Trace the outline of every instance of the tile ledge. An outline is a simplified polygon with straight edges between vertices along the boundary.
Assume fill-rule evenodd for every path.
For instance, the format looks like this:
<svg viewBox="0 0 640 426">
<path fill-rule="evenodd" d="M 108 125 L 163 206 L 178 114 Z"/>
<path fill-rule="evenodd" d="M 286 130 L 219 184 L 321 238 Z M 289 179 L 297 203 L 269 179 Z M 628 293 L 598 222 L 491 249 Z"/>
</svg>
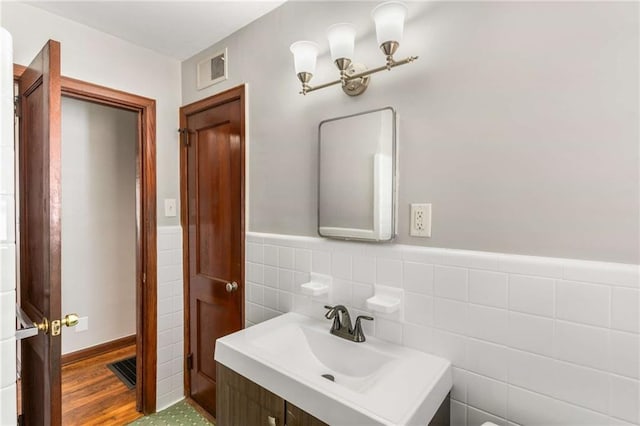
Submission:
<svg viewBox="0 0 640 426">
<path fill-rule="evenodd" d="M 520 261 L 535 264 L 547 264 L 565 268 L 578 267 L 587 268 L 591 267 L 602 268 L 619 268 L 623 270 L 640 273 L 640 264 L 633 264 L 569 258 L 561 258 L 509 253 L 490 252 L 471 250 L 400 244 L 370 244 L 365 242 L 333 240 L 317 237 L 283 234 L 276 234 L 248 231 L 245 236 L 282 241 L 290 240 L 297 243 L 322 244 L 329 242 L 337 244 L 361 244 L 365 246 L 371 245 L 381 250 L 399 250 L 406 253 L 441 255 L 447 255 L 491 258 L 495 258 L 502 262 L 509 261 Z"/>
</svg>

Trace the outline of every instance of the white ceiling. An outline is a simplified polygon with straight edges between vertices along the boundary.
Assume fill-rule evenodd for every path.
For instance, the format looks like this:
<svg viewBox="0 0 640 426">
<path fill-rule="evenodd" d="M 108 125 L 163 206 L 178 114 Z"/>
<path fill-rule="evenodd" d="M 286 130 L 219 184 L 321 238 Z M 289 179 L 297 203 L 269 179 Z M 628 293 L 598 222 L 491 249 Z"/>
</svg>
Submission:
<svg viewBox="0 0 640 426">
<path fill-rule="evenodd" d="M 27 1 L 26 3 L 83 24 L 165 55 L 182 60 L 188 58 L 215 43 L 282 4 L 285 0 L 176 1 L 65 1 L 50 0 L 46 1 Z"/>
</svg>

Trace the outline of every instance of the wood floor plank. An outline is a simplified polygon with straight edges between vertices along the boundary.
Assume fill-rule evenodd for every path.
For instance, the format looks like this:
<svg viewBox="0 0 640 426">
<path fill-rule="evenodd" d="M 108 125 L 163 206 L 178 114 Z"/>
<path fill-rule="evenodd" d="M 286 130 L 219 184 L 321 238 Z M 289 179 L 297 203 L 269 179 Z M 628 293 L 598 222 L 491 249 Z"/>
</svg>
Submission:
<svg viewBox="0 0 640 426">
<path fill-rule="evenodd" d="M 136 352 L 136 346 L 132 345 L 124 348 L 62 366 L 62 399 L 63 425 L 67 426 L 104 425 L 124 425 L 141 417 L 143 415 L 136 411 L 136 396 L 135 389 L 131 390 L 105 366 L 109 363 L 134 356 Z"/>
</svg>

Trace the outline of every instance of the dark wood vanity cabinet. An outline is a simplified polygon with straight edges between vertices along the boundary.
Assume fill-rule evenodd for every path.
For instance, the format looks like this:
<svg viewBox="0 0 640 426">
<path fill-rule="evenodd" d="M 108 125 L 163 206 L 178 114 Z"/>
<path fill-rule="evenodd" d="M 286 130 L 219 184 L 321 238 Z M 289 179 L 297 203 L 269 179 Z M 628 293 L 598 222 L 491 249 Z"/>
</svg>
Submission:
<svg viewBox="0 0 640 426">
<path fill-rule="evenodd" d="M 327 424 L 248 379 L 217 362 L 216 426 L 328 426 Z M 434 417 L 427 426 L 450 426 L 450 396 L 447 395 Z"/>
<path fill-rule="evenodd" d="M 217 362 L 216 422 L 217 426 L 320 426 L 328 426 L 323 422 L 269 391 L 221 364 Z"/>
<path fill-rule="evenodd" d="M 286 411 L 286 426 L 328 426 L 327 424 L 292 404 L 285 401 Z"/>
</svg>

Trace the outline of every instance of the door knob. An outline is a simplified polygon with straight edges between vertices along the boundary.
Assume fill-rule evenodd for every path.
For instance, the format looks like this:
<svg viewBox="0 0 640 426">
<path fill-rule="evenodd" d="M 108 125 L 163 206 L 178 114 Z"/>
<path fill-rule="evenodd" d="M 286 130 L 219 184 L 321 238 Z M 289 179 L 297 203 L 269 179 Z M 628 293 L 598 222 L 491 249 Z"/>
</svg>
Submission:
<svg viewBox="0 0 640 426">
<path fill-rule="evenodd" d="M 52 336 L 60 335 L 62 326 L 72 327 L 78 324 L 79 319 L 78 315 L 74 313 L 75 314 L 70 314 L 66 315 L 63 319 L 51 321 L 51 332 Z"/>
<path fill-rule="evenodd" d="M 273 416 L 268 416 L 268 425 L 271 426 L 277 426 L 277 418 Z"/>
<path fill-rule="evenodd" d="M 36 330 L 41 331 L 45 334 L 48 334 L 49 330 L 49 324 L 50 324 L 47 318 L 45 316 L 42 321 L 39 323 L 34 323 L 34 326 L 38 329 Z"/>
<path fill-rule="evenodd" d="M 79 318 L 77 314 L 73 313 L 74 314 L 69 314 L 67 315 L 61 320 L 62 324 L 68 327 L 72 327 L 77 325 L 79 321 Z"/>
<path fill-rule="evenodd" d="M 230 293 L 238 290 L 238 285 L 234 280 L 234 282 L 226 284 L 226 291 Z"/>
</svg>

